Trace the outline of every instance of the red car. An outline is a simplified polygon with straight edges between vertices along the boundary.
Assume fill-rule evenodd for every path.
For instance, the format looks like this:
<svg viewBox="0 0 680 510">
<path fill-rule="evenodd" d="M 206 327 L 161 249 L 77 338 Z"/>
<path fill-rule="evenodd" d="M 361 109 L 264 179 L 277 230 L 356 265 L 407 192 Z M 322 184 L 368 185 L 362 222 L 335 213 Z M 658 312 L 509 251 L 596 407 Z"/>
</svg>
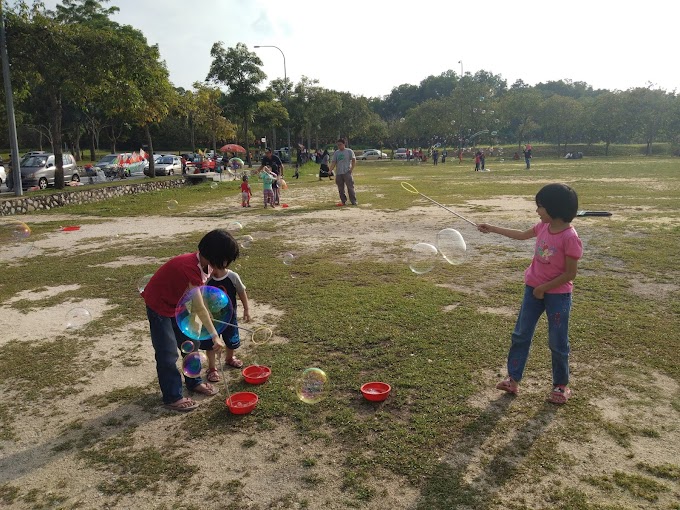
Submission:
<svg viewBox="0 0 680 510">
<path fill-rule="evenodd" d="M 215 160 L 208 158 L 204 156 L 196 155 L 193 159 L 193 161 L 187 162 L 186 167 L 187 168 L 186 173 L 192 173 L 197 174 L 199 173 L 214 172 L 216 168 L 216 164 Z"/>
</svg>

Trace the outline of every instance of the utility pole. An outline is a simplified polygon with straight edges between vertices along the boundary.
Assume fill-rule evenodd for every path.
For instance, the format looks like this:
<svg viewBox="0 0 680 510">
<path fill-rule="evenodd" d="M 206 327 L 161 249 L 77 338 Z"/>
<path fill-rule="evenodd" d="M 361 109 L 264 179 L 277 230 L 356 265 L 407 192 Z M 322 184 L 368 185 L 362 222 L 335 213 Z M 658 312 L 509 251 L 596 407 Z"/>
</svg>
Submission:
<svg viewBox="0 0 680 510">
<path fill-rule="evenodd" d="M 1 1 L 0 3 L 0 57 L 2 61 L 2 65 L 7 115 L 9 127 L 9 139 L 11 151 L 12 171 L 15 194 L 17 196 L 22 196 L 23 192 L 21 178 L 20 162 L 16 128 L 16 124 L 11 83 L 9 64 L 7 51 L 4 13 Z"/>
</svg>

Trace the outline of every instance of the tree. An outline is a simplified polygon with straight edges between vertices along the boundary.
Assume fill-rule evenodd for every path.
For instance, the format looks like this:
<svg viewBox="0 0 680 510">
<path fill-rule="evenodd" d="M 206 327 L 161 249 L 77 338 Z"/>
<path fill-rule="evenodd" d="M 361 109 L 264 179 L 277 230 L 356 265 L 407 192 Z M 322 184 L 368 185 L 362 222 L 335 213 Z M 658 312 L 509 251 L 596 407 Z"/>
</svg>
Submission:
<svg viewBox="0 0 680 510">
<path fill-rule="evenodd" d="M 243 139 L 248 164 L 251 165 L 249 149 L 249 136 L 248 125 L 258 102 L 266 97 L 257 87 L 266 78 L 266 74 L 261 70 L 262 62 L 255 52 L 250 52 L 245 44 L 239 42 L 236 47 L 225 49 L 221 41 L 212 45 L 210 54 L 213 59 L 206 79 L 215 83 L 225 85 L 227 89 L 228 101 L 234 108 L 243 122 Z"/>
<path fill-rule="evenodd" d="M 500 113 L 498 117 L 501 124 L 508 126 L 519 148 L 523 143 L 529 139 L 533 131 L 538 127 L 537 123 L 538 113 L 540 111 L 542 100 L 539 92 L 534 89 L 526 87 L 513 87 L 501 98 L 499 107 Z"/>
<path fill-rule="evenodd" d="M 196 82 L 193 85 L 196 90 L 195 99 L 195 109 L 194 113 L 196 126 L 206 133 L 212 145 L 213 152 L 217 153 L 217 140 L 225 141 L 233 139 L 236 134 L 235 126 L 224 117 L 222 108 L 220 105 L 221 91 L 217 88 L 211 87 L 207 85 Z"/>
</svg>

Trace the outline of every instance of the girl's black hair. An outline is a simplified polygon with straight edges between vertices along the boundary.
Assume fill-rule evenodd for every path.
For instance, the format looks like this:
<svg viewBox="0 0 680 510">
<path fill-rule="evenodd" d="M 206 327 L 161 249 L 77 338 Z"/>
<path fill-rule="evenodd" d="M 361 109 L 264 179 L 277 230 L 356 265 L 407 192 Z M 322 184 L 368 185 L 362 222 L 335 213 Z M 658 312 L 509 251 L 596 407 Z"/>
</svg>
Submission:
<svg viewBox="0 0 680 510">
<path fill-rule="evenodd" d="M 537 206 L 544 207 L 549 216 L 554 219 L 559 218 L 568 223 L 572 221 L 577 214 L 578 206 L 578 197 L 576 192 L 572 188 L 565 184 L 559 183 L 554 183 L 547 185 L 540 189 L 535 198 Z"/>
<path fill-rule="evenodd" d="M 209 263 L 213 268 L 223 269 L 227 267 L 239 257 L 239 247 L 238 243 L 228 231 L 221 229 L 215 229 L 206 234 L 200 241 L 198 247 L 199 252 Z"/>
</svg>

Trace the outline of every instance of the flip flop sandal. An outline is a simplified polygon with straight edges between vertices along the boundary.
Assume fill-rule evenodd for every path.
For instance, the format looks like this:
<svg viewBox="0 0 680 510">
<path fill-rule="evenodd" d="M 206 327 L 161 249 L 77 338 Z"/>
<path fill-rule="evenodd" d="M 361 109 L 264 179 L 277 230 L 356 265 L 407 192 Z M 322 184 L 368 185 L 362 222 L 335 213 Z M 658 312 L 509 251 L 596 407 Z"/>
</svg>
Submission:
<svg viewBox="0 0 680 510">
<path fill-rule="evenodd" d="M 192 400 L 188 398 L 183 398 L 171 404 L 164 404 L 163 407 L 170 410 L 178 412 L 188 412 L 192 411 L 197 408 L 199 404 Z"/>
<path fill-rule="evenodd" d="M 212 368 L 208 370 L 207 375 L 206 377 L 208 381 L 212 383 L 216 383 L 221 381 L 221 378 L 217 369 L 218 368 Z"/>
<path fill-rule="evenodd" d="M 218 393 L 218 389 L 212 385 L 208 383 L 202 383 L 189 390 L 203 395 L 209 396 L 213 396 Z"/>
</svg>

